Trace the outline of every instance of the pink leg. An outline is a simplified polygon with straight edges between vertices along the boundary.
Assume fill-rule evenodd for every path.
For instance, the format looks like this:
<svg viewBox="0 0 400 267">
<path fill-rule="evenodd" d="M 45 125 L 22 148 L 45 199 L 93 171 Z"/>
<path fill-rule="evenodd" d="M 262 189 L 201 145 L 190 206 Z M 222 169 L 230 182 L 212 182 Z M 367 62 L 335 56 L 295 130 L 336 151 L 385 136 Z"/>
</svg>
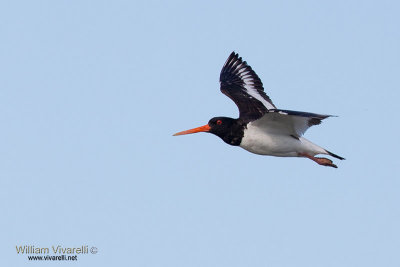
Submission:
<svg viewBox="0 0 400 267">
<path fill-rule="evenodd" d="M 337 168 L 337 167 L 330 159 L 317 157 L 312 156 L 305 153 L 299 153 L 299 156 L 306 157 L 312 160 L 320 165 L 332 167 Z"/>
</svg>

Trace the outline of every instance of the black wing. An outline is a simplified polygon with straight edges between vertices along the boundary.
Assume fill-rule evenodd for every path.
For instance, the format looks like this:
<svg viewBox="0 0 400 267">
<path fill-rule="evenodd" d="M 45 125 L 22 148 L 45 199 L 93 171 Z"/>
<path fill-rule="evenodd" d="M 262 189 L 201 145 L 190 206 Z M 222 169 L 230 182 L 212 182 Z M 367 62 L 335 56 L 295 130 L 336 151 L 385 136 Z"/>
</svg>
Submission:
<svg viewBox="0 0 400 267">
<path fill-rule="evenodd" d="M 265 94 L 262 82 L 258 76 L 246 62 L 236 53 L 232 52 L 221 70 L 220 78 L 221 92 L 231 98 L 239 108 L 240 118 L 246 121 L 254 120 L 262 117 L 269 110 L 276 109 L 276 108 L 271 99 Z"/>
</svg>

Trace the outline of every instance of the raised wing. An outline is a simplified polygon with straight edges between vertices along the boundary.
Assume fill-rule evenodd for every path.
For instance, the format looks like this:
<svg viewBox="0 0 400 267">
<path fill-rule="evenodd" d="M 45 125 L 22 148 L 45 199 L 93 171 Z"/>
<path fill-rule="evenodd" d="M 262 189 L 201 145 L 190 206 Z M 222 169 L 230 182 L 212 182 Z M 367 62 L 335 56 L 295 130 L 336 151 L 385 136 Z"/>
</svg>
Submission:
<svg viewBox="0 0 400 267">
<path fill-rule="evenodd" d="M 221 92 L 231 98 L 239 108 L 240 118 L 246 121 L 251 121 L 260 118 L 270 110 L 276 108 L 271 99 L 265 94 L 262 82 L 258 76 L 246 62 L 236 53 L 232 52 L 221 70 L 220 79 Z"/>
<path fill-rule="evenodd" d="M 295 111 L 274 109 L 276 110 L 271 110 L 267 113 L 261 118 L 251 123 L 252 125 L 257 126 L 266 131 L 273 134 L 286 135 L 290 135 L 296 138 L 300 137 L 305 133 L 308 128 L 314 125 L 319 125 L 323 119 L 330 117 L 332 115 L 325 115 L 313 113 Z"/>
</svg>

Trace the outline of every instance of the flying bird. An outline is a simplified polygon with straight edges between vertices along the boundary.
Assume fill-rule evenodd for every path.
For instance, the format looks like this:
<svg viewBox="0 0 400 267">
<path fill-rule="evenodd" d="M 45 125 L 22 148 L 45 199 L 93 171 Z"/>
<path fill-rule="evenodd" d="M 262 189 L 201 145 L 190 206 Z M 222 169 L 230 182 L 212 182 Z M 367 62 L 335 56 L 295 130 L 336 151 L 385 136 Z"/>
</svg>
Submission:
<svg viewBox="0 0 400 267">
<path fill-rule="evenodd" d="M 318 154 L 325 154 L 341 160 L 345 159 L 315 144 L 303 137 L 303 135 L 310 126 L 319 125 L 321 121 L 332 116 L 313 113 L 279 109 L 275 106 L 270 98 L 264 91 L 263 85 L 260 79 L 253 69 L 236 53 L 232 52 L 225 63 L 220 74 L 220 90 L 235 102 L 239 110 L 239 118 L 235 119 L 227 117 L 213 117 L 206 125 L 177 133 L 174 136 L 203 132 L 211 133 L 219 137 L 226 143 L 233 146 L 239 146 L 244 149 L 255 154 L 266 155 L 281 157 L 303 157 L 308 158 L 321 165 L 338 168 L 330 159 L 322 157 L 314 157 Z"/>
</svg>

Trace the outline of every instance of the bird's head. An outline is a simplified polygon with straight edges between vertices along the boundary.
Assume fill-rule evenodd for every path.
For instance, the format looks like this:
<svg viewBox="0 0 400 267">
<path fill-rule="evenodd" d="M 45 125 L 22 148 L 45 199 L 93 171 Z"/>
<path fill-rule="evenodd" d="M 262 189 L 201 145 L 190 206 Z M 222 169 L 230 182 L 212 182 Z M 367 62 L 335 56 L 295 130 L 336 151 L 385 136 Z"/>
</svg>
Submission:
<svg viewBox="0 0 400 267">
<path fill-rule="evenodd" d="M 235 131 L 239 127 L 238 120 L 226 117 L 215 117 L 210 119 L 208 123 L 205 125 L 195 128 L 180 132 L 174 134 L 174 136 L 184 135 L 189 134 L 201 132 L 207 132 L 216 135 L 222 139 L 227 143 L 233 145 L 238 145 L 235 136 L 239 132 Z M 240 138 L 241 140 L 241 135 Z"/>
</svg>

